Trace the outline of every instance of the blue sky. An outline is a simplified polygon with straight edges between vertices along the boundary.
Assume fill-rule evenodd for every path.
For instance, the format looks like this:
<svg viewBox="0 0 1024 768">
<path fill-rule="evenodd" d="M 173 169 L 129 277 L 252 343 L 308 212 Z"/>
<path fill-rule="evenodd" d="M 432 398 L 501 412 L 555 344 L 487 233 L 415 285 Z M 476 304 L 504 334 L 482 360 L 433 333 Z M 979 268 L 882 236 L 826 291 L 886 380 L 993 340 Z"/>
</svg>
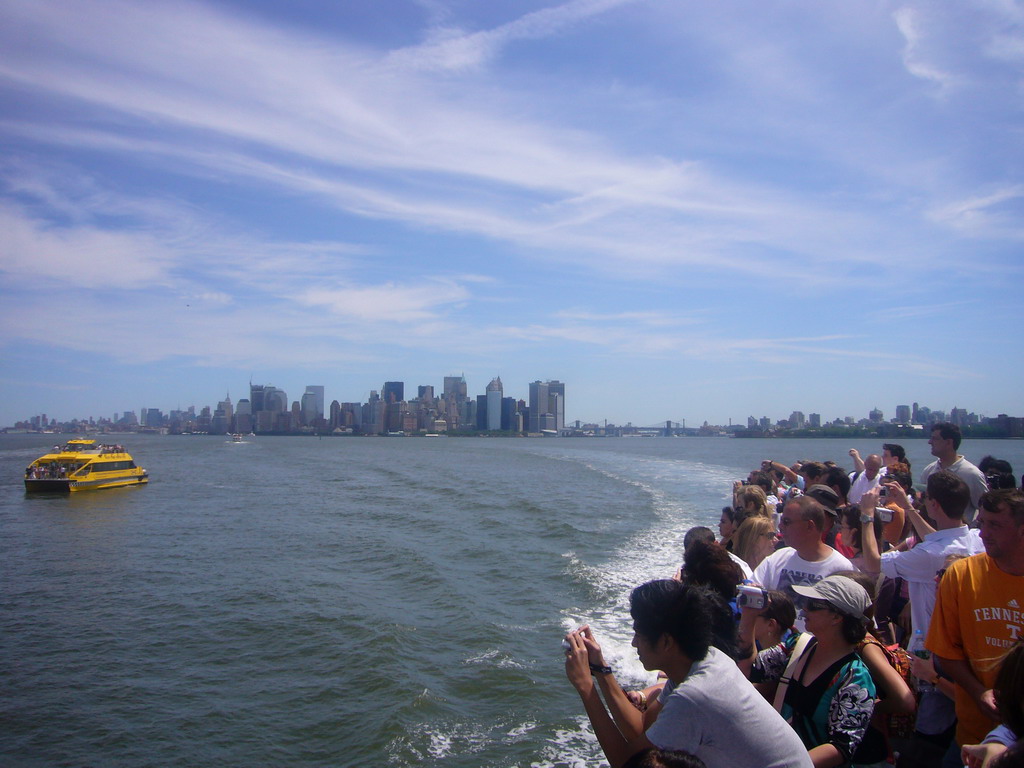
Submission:
<svg viewBox="0 0 1024 768">
<path fill-rule="evenodd" d="M 307 384 L 324 384 L 327 400 L 363 400 L 386 380 L 404 380 L 408 391 L 464 371 L 472 395 L 500 374 L 507 394 L 526 398 L 529 380 L 564 380 L 567 420 L 725 422 L 801 410 L 833 418 L 906 403 L 1021 415 L 1024 206 L 1024 4 L 1010 0 L 934 2 L 687 2 L 679 0 L 245 2 L 0 0 L 0 425 L 41 413 L 66 419 L 150 406 L 166 410 L 245 396 L 249 380 L 279 386 L 297 400 Z"/>
</svg>

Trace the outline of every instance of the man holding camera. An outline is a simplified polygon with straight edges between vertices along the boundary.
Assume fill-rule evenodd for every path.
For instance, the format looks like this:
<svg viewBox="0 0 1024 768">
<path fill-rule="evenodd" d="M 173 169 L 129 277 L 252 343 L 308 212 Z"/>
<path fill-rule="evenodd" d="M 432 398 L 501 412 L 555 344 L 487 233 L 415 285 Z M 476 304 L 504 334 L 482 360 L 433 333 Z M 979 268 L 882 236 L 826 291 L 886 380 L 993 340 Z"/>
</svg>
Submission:
<svg viewBox="0 0 1024 768">
<path fill-rule="evenodd" d="M 970 502 L 970 492 L 966 484 L 952 471 L 943 470 L 928 476 L 924 508 L 934 527 L 916 510 L 899 483 L 884 483 L 889 498 L 903 509 L 919 538 L 919 543 L 910 550 L 880 553 L 874 536 L 864 536 L 862 543 L 865 572 L 873 574 L 880 571 L 890 578 L 902 578 L 908 582 L 912 629 L 927 635 L 936 599 L 936 573 L 945 566 L 946 560 L 950 555 L 975 555 L 984 550 L 980 537 L 965 524 L 964 515 Z M 873 489 L 864 494 L 860 502 L 862 524 L 871 525 L 880 500 L 880 489 Z"/>
<path fill-rule="evenodd" d="M 914 507 L 898 483 L 884 483 L 889 499 L 902 508 L 914 527 L 920 542 L 910 550 L 880 553 L 874 536 L 863 536 L 864 571 L 873 574 L 880 571 L 890 578 L 902 577 L 908 584 L 913 636 L 927 637 L 936 600 L 936 577 L 946 566 L 947 559 L 952 555 L 969 556 L 982 552 L 984 548 L 977 531 L 969 530 L 963 518 L 970 500 L 970 492 L 966 484 L 953 472 L 942 470 L 928 476 L 924 510 L 934 524 L 934 529 Z M 952 682 L 930 663 L 914 659 L 914 674 L 927 685 L 922 686 L 914 739 L 905 749 L 907 765 L 936 765 L 948 746 L 956 714 L 949 696 L 953 691 Z M 860 504 L 862 525 L 870 529 L 882 489 L 874 489 L 864 494 Z"/>
</svg>

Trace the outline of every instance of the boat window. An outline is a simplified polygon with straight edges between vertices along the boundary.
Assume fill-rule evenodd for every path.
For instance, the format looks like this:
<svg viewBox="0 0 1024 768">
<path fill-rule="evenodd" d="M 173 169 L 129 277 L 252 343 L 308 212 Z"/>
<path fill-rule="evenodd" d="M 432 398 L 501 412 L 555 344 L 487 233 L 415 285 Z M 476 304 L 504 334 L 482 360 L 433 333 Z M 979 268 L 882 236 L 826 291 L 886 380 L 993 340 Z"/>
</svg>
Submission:
<svg viewBox="0 0 1024 768">
<path fill-rule="evenodd" d="M 115 471 L 135 468 L 133 461 L 127 460 L 125 461 L 100 461 L 94 462 L 89 465 L 92 471 L 98 472 Z"/>
</svg>

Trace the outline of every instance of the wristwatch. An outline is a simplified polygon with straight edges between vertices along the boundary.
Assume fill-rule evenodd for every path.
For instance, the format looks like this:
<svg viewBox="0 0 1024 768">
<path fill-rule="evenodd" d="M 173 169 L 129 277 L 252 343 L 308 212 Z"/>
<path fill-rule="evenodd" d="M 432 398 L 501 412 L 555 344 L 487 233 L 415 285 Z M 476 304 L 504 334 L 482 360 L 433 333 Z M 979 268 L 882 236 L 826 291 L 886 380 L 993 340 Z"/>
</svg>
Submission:
<svg viewBox="0 0 1024 768">
<path fill-rule="evenodd" d="M 874 519 L 874 515 L 868 515 L 862 512 L 860 515 L 860 521 L 863 525 L 863 523 L 872 523 Z"/>
</svg>

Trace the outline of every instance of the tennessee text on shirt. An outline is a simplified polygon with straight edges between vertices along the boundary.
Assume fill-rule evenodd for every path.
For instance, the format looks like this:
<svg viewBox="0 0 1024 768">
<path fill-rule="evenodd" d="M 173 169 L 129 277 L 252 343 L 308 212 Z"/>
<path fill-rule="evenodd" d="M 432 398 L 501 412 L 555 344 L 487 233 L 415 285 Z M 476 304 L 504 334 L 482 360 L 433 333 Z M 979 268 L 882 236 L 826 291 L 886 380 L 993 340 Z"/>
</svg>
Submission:
<svg viewBox="0 0 1024 768">
<path fill-rule="evenodd" d="M 1021 631 L 1024 626 L 1024 616 L 1016 599 L 1011 599 L 1006 607 L 986 607 L 973 609 L 976 622 L 997 622 L 1004 623 L 1006 628 L 1009 632 L 1009 639 L 986 637 L 986 644 L 999 647 L 1010 648 L 1021 635 Z"/>
</svg>

